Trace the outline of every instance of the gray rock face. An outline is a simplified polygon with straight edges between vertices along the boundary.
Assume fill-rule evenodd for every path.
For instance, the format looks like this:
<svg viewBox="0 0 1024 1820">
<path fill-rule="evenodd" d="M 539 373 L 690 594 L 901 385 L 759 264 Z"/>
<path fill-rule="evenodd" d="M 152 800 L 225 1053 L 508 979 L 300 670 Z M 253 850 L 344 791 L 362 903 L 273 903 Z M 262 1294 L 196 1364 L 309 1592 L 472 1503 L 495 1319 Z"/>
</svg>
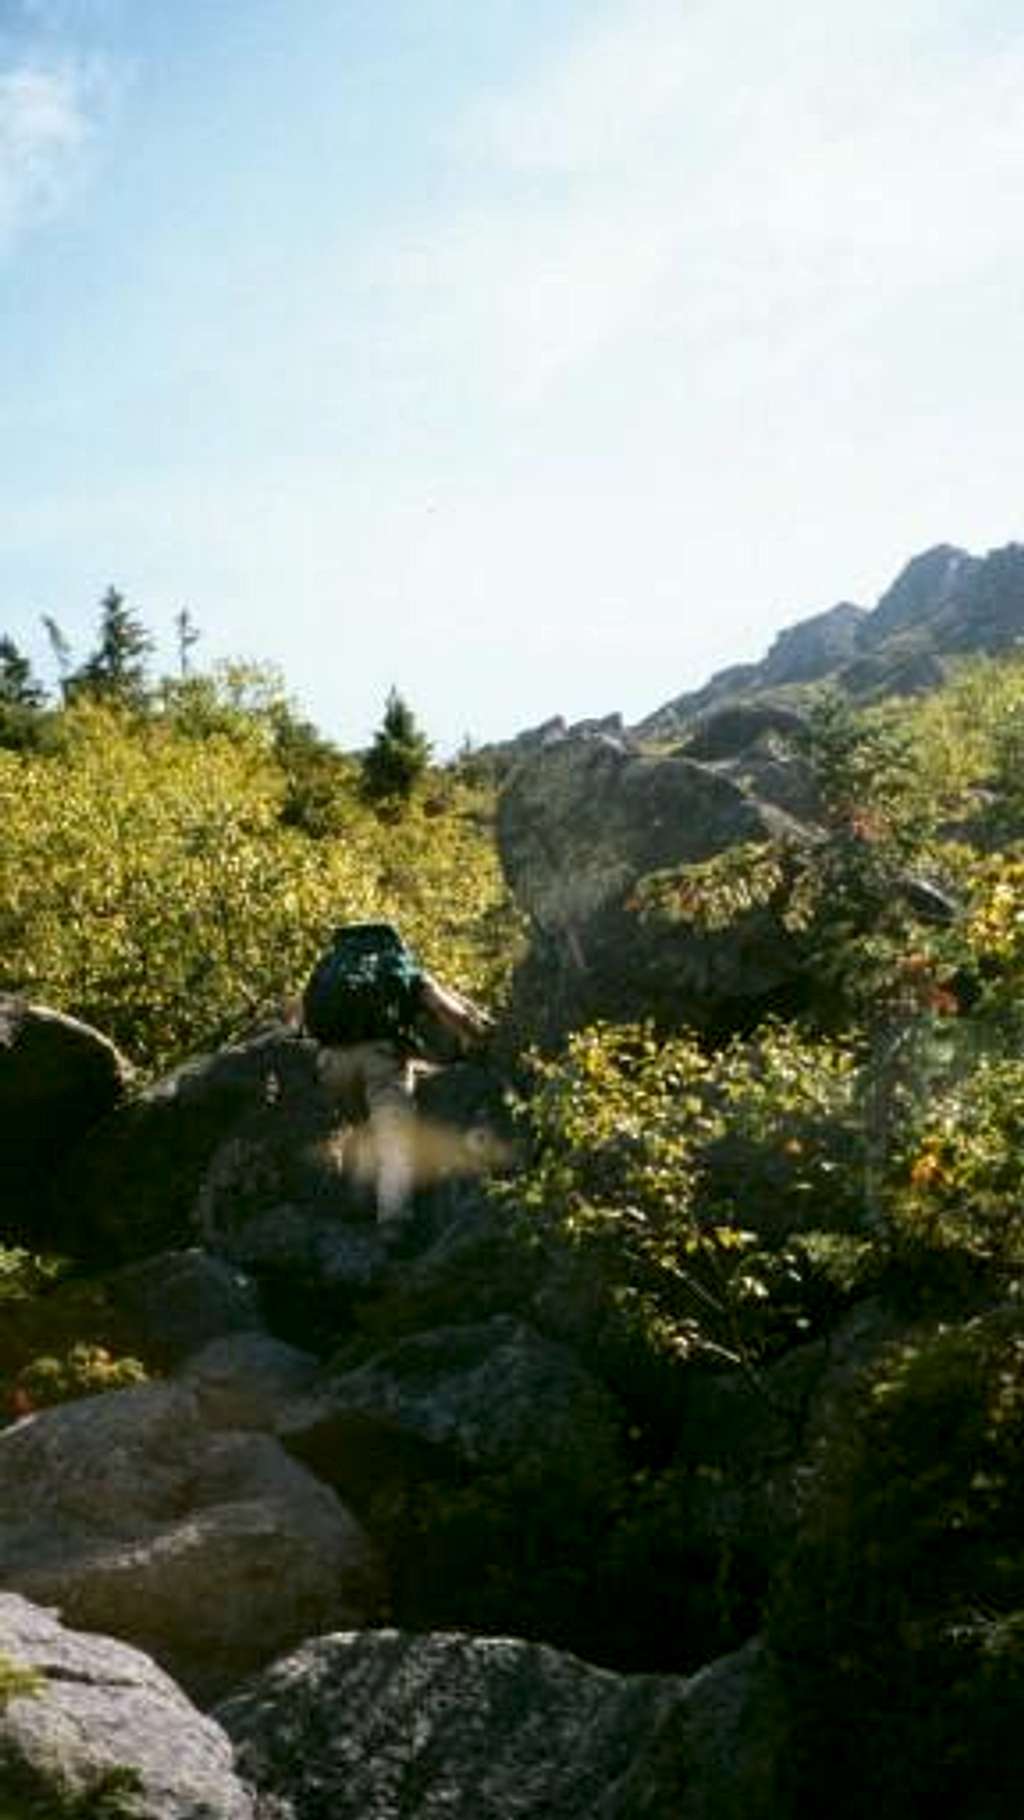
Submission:
<svg viewBox="0 0 1024 1820">
<path fill-rule="evenodd" d="M 765 1702 L 763 1657 L 755 1646 L 698 1677 L 616 1676 L 539 1644 L 440 1633 L 415 1637 L 386 1632 L 328 1636 L 311 1642 L 222 1705 L 217 1716 L 236 1743 L 240 1772 L 277 1798 L 283 1820 L 491 1820 L 773 1820 L 771 1733 L 759 1716 Z"/>
<path fill-rule="evenodd" d="M 862 629 L 870 618 L 867 610 L 853 603 L 842 602 L 777 634 L 761 668 L 763 684 L 768 688 L 818 680 L 834 672 L 854 655 Z"/>
<path fill-rule="evenodd" d="M 723 707 L 701 718 L 679 749 L 678 755 L 704 763 L 737 758 L 770 736 L 797 741 L 806 732 L 807 718 L 791 710 L 766 702 L 752 702 Z"/>
<path fill-rule="evenodd" d="M 203 1419 L 211 1426 L 274 1432 L 295 1400 L 314 1392 L 321 1369 L 317 1357 L 265 1334 L 247 1333 L 217 1339 L 191 1356 L 181 1367 L 180 1377 L 196 1395 Z"/>
<path fill-rule="evenodd" d="M 760 662 L 733 666 L 712 676 L 703 687 L 672 699 L 631 730 L 631 737 L 641 740 L 668 739 L 691 728 L 696 720 L 728 705 L 741 707 L 757 701 L 767 693 L 826 679 L 856 700 L 915 694 L 940 686 L 947 674 L 942 657 L 975 651 L 998 652 L 1018 642 L 1024 632 L 1024 544 L 1010 544 L 978 558 L 952 545 L 939 545 L 912 558 L 871 611 L 845 602 L 784 629 Z"/>
<path fill-rule="evenodd" d="M 194 1247 L 178 1252 L 162 1253 L 111 1273 L 105 1280 L 106 1292 L 127 1330 L 138 1329 L 137 1349 L 164 1368 L 172 1367 L 213 1341 L 225 1335 L 257 1331 L 263 1326 L 258 1294 L 252 1281 L 237 1268 Z"/>
<path fill-rule="evenodd" d="M 365 1211 L 345 1171 L 337 1111 L 319 1085 L 316 1072 L 317 1045 L 282 1027 L 189 1062 L 136 1097 L 103 1124 L 80 1150 L 62 1188 L 62 1219 L 69 1247 L 128 1259 L 213 1238 L 212 1248 L 242 1265 L 305 1247 L 305 1260 L 314 1265 L 339 1221 Z M 240 1228 L 252 1222 L 255 1211 L 267 1226 L 249 1245 L 237 1242 Z M 202 1221 L 197 1221 L 197 1205 L 204 1183 L 209 1183 Z"/>
<path fill-rule="evenodd" d="M 918 627 L 937 616 L 965 588 L 981 565 L 978 560 L 955 546 L 939 545 L 913 558 L 882 596 L 862 631 L 861 641 L 865 648 L 875 647 L 894 634 Z"/>
<path fill-rule="evenodd" d="M 684 757 L 646 758 L 599 741 L 567 740 L 538 754 L 513 774 L 499 803 L 498 836 L 501 860 L 512 891 L 533 922 L 535 934 L 531 956 L 519 979 L 520 1000 L 552 1033 L 595 1014 L 616 1018 L 657 1014 L 670 1006 L 694 1016 L 693 999 L 761 997 L 788 976 L 778 933 L 747 931 L 705 944 L 675 932 L 669 944 L 629 913 L 629 897 L 638 880 L 657 869 L 705 859 L 735 844 L 801 829 L 786 813 L 755 798 L 729 778 Z"/>
<path fill-rule="evenodd" d="M 367 1622 L 380 1610 L 380 1577 L 374 1552 L 359 1525 L 327 1487 L 317 1482 L 268 1435 L 207 1427 L 192 1388 L 165 1382 L 106 1394 L 41 1412 L 0 1433 L 0 1577 L 6 1586 L 38 1602 L 59 1604 L 70 1622 L 120 1637 L 146 1650 L 197 1698 L 213 1697 L 302 1637 L 332 1626 Z"/>
<path fill-rule="evenodd" d="M 49 1194 L 55 1171 L 93 1125 L 103 1118 L 122 1099 L 131 1078 L 131 1066 L 105 1036 L 78 1020 L 0 993 L 0 1208 L 18 1236 L 30 1238 L 49 1236 Z"/>
<path fill-rule="evenodd" d="M 315 1459 L 320 1471 L 329 1472 L 328 1460 L 337 1461 L 335 1472 L 357 1471 L 362 1452 L 369 1448 L 377 1460 L 389 1442 L 399 1455 L 404 1441 L 414 1460 L 426 1447 L 449 1450 L 462 1464 L 486 1470 L 547 1458 L 566 1472 L 576 1463 L 581 1477 L 608 1467 L 616 1456 L 623 1414 L 615 1402 L 566 1349 L 545 1339 L 511 1316 L 495 1315 L 491 1320 L 430 1331 L 405 1339 L 356 1370 L 324 1378 L 309 1393 L 282 1408 L 276 1430 L 301 1457 Z"/>
<path fill-rule="evenodd" d="M 32 1802 L 32 1813 L 64 1813 L 66 1804 L 100 1797 L 118 1779 L 131 1796 L 129 1810 L 134 1820 L 255 1820 L 255 1802 L 234 1772 L 232 1745 L 216 1722 L 197 1711 L 169 1678 L 139 1651 L 105 1637 L 65 1629 L 54 1615 L 11 1593 L 0 1594 L 0 1654 L 40 1676 L 38 1691 L 0 1703 L 0 1799 Z"/>
</svg>

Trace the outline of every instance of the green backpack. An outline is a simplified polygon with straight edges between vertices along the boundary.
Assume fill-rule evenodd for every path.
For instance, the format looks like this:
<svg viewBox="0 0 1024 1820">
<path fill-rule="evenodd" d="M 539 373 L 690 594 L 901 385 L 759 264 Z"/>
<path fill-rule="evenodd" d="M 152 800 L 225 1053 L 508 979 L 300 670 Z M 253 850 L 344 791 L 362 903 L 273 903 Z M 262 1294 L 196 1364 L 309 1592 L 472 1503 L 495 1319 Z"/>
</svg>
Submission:
<svg viewBox="0 0 1024 1820">
<path fill-rule="evenodd" d="M 413 1026 L 421 995 L 423 972 L 393 926 L 386 923 L 355 923 L 335 930 L 332 944 L 315 965 L 302 997 L 304 1031 L 326 1045 L 341 1046 L 365 1041 L 388 1040 L 415 1046 Z"/>
</svg>

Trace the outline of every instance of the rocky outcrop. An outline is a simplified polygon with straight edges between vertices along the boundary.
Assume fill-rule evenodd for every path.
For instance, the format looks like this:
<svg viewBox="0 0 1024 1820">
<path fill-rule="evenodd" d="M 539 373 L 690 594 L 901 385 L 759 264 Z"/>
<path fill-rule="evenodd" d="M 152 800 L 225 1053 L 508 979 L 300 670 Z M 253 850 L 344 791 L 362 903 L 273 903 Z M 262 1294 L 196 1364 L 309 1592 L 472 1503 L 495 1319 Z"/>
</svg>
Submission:
<svg viewBox="0 0 1024 1820">
<path fill-rule="evenodd" d="M 282 1408 L 275 1428 L 291 1449 L 353 1498 L 368 1495 L 374 1474 L 406 1476 L 422 1471 L 431 1450 L 442 1451 L 457 1465 L 483 1471 L 522 1469 L 528 1464 L 576 1476 L 581 1486 L 615 1466 L 624 1422 L 621 1409 L 566 1348 L 544 1338 L 510 1315 L 496 1315 L 490 1319 L 412 1335 L 352 1370 L 326 1374 L 305 1394 Z"/>
<path fill-rule="evenodd" d="M 1024 637 L 1024 544 L 1010 544 L 979 559 L 954 546 L 942 544 L 913 557 L 870 611 L 846 601 L 780 631 L 763 660 L 722 670 L 701 687 L 670 700 L 627 732 L 627 739 L 650 742 L 675 738 L 718 709 L 757 702 L 779 690 L 788 701 L 808 683 L 828 681 L 856 700 L 921 693 L 939 686 L 947 675 L 944 659 L 967 652 L 1000 652 Z"/>
<path fill-rule="evenodd" d="M 203 1420 L 195 1392 L 186 1385 L 165 1383 L 109 1393 L 41 1412 L 0 1433 L 0 1582 L 38 1602 L 58 1604 L 71 1623 L 110 1633 L 147 1651 L 197 1698 L 211 1698 L 303 1637 L 334 1626 L 370 1622 L 381 1607 L 377 1558 L 359 1525 L 327 1487 L 319 1483 L 266 1434 L 212 1428 Z"/>
<path fill-rule="evenodd" d="M 919 630 L 942 614 L 958 596 L 962 597 L 983 565 L 962 549 L 946 544 L 933 547 L 912 559 L 883 594 L 862 628 L 860 643 L 864 650 L 876 648 L 894 635 L 913 629 Z"/>
<path fill-rule="evenodd" d="M 584 1488 L 620 1467 L 623 1409 L 566 1348 L 507 1314 L 493 1318 L 419 1333 L 388 1346 L 352 1370 L 322 1368 L 314 1356 L 265 1336 L 243 1335 L 215 1342 L 184 1364 L 180 1376 L 195 1394 L 206 1422 L 271 1432 L 323 1479 L 357 1502 L 370 1501 L 392 1481 L 411 1486 L 424 1475 L 442 1478 L 451 1467 L 480 1474 L 516 1470 L 556 1471 Z"/>
<path fill-rule="evenodd" d="M 839 669 L 855 655 L 864 628 L 871 618 L 865 608 L 849 602 L 842 602 L 822 612 L 811 616 L 777 635 L 761 667 L 760 680 L 767 689 L 818 681 Z"/>
<path fill-rule="evenodd" d="M 191 1324 L 199 1346 L 214 1333 L 200 1331 L 204 1321 L 251 1327 L 252 1284 L 240 1293 L 239 1282 L 252 1276 L 272 1302 L 277 1293 L 314 1301 L 334 1323 L 352 1295 L 377 1285 L 389 1262 L 378 1231 L 362 1131 L 353 1125 L 317 1073 L 318 1046 L 283 1026 L 189 1063 L 139 1094 L 101 1124 L 80 1148 L 62 1186 L 61 1219 L 66 1249 L 87 1257 L 142 1260 L 123 1279 L 126 1298 L 159 1297 L 159 1266 L 146 1261 L 152 1253 L 194 1260 L 170 1266 L 176 1287 L 154 1318 L 162 1330 L 177 1319 L 182 1343 Z M 416 1162 L 419 1186 L 438 1189 L 491 1167 L 502 1151 L 500 1086 L 482 1070 L 462 1066 L 444 1070 L 421 1087 Z"/>
<path fill-rule="evenodd" d="M 236 1744 L 240 1772 L 279 1801 L 283 1820 L 390 1820 L 399 1813 L 411 1820 L 627 1820 L 774 1820 L 780 1810 L 773 1800 L 775 1734 L 769 1664 L 757 1644 L 692 1679 L 668 1676 L 618 1676 L 536 1643 L 448 1634 L 413 1636 L 388 1631 L 325 1637 L 309 1643 L 224 1704 L 216 1715 Z"/>
<path fill-rule="evenodd" d="M 116 1320 L 120 1351 L 142 1355 L 147 1362 L 167 1370 L 216 1340 L 228 1335 L 262 1332 L 264 1322 L 255 1283 L 238 1268 L 193 1246 L 182 1251 L 161 1253 L 108 1273 L 102 1281 L 102 1293 Z"/>
<path fill-rule="evenodd" d="M 73 1253 L 125 1260 L 192 1244 L 197 1234 L 192 1210 L 213 1153 L 236 1133 L 244 1136 L 255 1120 L 263 1130 L 287 1125 L 299 1169 L 317 1130 L 307 1111 L 317 1096 L 316 1047 L 282 1026 L 210 1055 L 195 1058 L 135 1096 L 100 1125 L 79 1148 L 60 1186 L 61 1227 L 65 1244 Z"/>
<path fill-rule="evenodd" d="M 676 754 L 705 764 L 734 759 L 771 739 L 794 744 L 806 734 L 807 719 L 795 711 L 766 702 L 758 703 L 738 703 L 718 709 L 702 717 L 691 730 Z"/>
<path fill-rule="evenodd" d="M 559 714 L 533 728 L 525 729 L 509 740 L 491 743 L 473 751 L 466 761 L 471 771 L 474 766 L 493 779 L 501 780 L 518 764 L 538 751 L 567 738 L 582 737 L 607 738 L 626 745 L 628 738 L 621 713 L 613 712 L 607 715 L 586 718 L 570 724 Z"/>
<path fill-rule="evenodd" d="M 6 994 L 0 994 L 0 1206 L 5 1236 L 30 1242 L 46 1241 L 51 1231 L 50 1197 L 55 1173 L 87 1132 L 119 1103 L 131 1080 L 132 1067 L 104 1035 L 76 1019 Z"/>
<path fill-rule="evenodd" d="M 110 1638 L 66 1629 L 54 1615 L 11 1593 L 0 1593 L 0 1659 L 24 1673 L 25 1692 L 0 1700 L 0 1808 L 14 1820 L 18 1816 L 124 1812 L 136 1820 L 255 1820 L 256 1804 L 234 1771 L 232 1746 L 218 1723 L 197 1711 L 172 1680 L 140 1652 Z"/>
<path fill-rule="evenodd" d="M 699 1021 L 717 1001 L 764 998 L 790 978 L 791 962 L 777 928 L 766 919 L 704 940 L 649 928 L 630 910 L 637 881 L 659 869 L 705 859 L 737 843 L 802 832 L 794 819 L 709 767 L 683 757 L 648 758 L 598 741 L 567 740 L 538 755 L 515 771 L 499 801 L 498 845 L 508 883 L 533 924 L 533 948 L 517 984 L 520 1011 L 546 1037 L 598 1015 L 614 1019 L 651 1015 Z"/>
</svg>

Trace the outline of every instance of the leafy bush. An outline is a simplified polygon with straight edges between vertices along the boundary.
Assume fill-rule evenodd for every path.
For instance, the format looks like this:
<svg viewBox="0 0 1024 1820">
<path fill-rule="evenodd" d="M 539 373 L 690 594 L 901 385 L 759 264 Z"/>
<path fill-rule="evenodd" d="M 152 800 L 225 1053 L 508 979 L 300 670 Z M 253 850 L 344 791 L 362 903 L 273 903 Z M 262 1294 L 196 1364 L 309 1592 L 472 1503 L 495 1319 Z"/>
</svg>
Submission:
<svg viewBox="0 0 1024 1820">
<path fill-rule="evenodd" d="M 769 1633 L 783 1667 L 789 1696 L 795 1805 L 799 1816 L 884 1814 L 888 1820 L 910 1820 L 933 1807 L 993 1820 L 1017 1815 L 1024 1748 L 1020 1719 L 1024 1665 L 1024 1335 L 1017 1305 L 918 1334 L 890 1352 L 868 1375 L 829 1430 L 794 1551 L 773 1598 Z"/>
<path fill-rule="evenodd" d="M 10 1393 L 10 1403 L 16 1413 L 23 1414 L 31 1410 L 111 1390 L 126 1388 L 145 1381 L 148 1374 L 140 1360 L 130 1357 L 114 1357 L 102 1346 L 78 1341 L 62 1357 L 44 1356 L 35 1358 L 18 1372 Z"/>
<path fill-rule="evenodd" d="M 569 1247 L 600 1272 L 605 1294 L 624 1322 L 641 1331 L 647 1348 L 681 1360 L 702 1354 L 745 1365 L 809 1326 L 800 1295 L 800 1256 L 785 1244 L 798 1231 L 856 1225 L 862 1202 L 857 1074 L 853 1052 L 834 1042 L 804 1039 L 790 1027 L 769 1024 L 751 1039 L 737 1040 L 710 1056 L 689 1036 L 660 1040 L 645 1026 L 596 1026 L 572 1037 L 561 1059 L 532 1058 L 533 1090 L 518 1106 L 531 1149 L 528 1169 L 504 1192 L 532 1213 L 538 1232 L 552 1244 Z"/>
<path fill-rule="evenodd" d="M 281 825 L 291 785 L 258 719 L 196 739 L 167 718 L 141 721 L 85 701 L 64 715 L 67 749 L 48 759 L 0 751 L 0 985 L 70 1011 L 105 1030 L 141 1062 L 156 1067 L 222 1039 L 271 1004 L 297 991 L 329 929 L 338 921 L 380 918 L 396 921 L 427 964 L 487 1001 L 499 994 L 513 960 L 517 919 L 510 909 L 491 840 L 479 824 L 479 799 L 463 797 L 459 810 L 438 820 L 413 806 L 399 825 L 384 825 L 351 795 L 343 838 L 313 839 L 299 827 Z"/>
<path fill-rule="evenodd" d="M 39 1407 L 144 1381 L 150 1361 L 137 1359 L 133 1350 L 137 1337 L 115 1308 L 102 1278 L 71 1276 L 68 1261 L 0 1245 L 0 1418 L 21 1416 Z"/>
</svg>

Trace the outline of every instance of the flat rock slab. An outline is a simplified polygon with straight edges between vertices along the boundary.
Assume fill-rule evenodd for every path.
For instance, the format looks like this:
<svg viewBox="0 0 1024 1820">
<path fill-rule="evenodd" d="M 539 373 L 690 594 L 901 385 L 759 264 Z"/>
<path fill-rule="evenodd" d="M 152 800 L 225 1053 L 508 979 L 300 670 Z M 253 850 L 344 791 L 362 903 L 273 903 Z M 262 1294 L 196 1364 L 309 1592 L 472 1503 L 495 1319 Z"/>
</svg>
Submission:
<svg viewBox="0 0 1024 1820">
<path fill-rule="evenodd" d="M 255 1802 L 234 1772 L 232 1745 L 218 1723 L 197 1711 L 173 1681 L 142 1653 L 110 1638 L 65 1629 L 56 1616 L 13 1594 L 0 1594 L 0 1657 L 38 1676 L 34 1690 L 0 1702 L 0 1808 L 6 1798 L 26 1803 L 24 1811 L 55 1816 L 121 1789 L 125 1814 L 136 1820 L 255 1820 Z"/>
<path fill-rule="evenodd" d="M 309 1642 L 223 1704 L 216 1715 L 236 1744 L 239 1772 L 277 1800 L 282 1820 L 532 1820 L 772 1820 L 770 1755 L 756 1755 L 765 1734 L 756 1709 L 761 1698 L 763 1658 L 756 1644 L 695 1677 L 620 1676 L 544 1646 L 512 1639 L 383 1631 L 332 1635 Z"/>
</svg>

